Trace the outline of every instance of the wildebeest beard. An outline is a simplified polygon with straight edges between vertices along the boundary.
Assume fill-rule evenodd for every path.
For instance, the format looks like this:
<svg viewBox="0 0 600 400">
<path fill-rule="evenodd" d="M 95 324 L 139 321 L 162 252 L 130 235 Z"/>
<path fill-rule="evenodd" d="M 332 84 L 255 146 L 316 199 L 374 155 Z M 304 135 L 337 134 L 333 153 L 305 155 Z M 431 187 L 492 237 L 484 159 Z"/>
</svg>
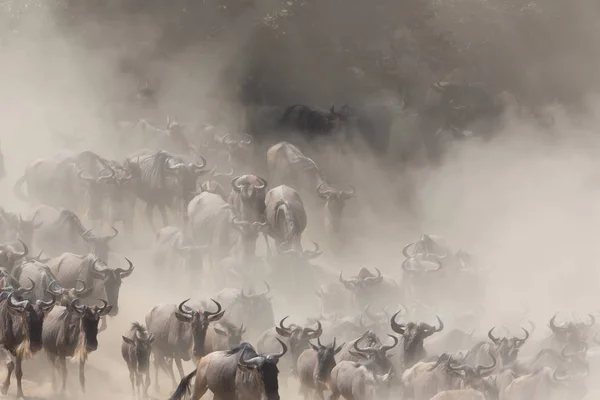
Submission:
<svg viewBox="0 0 600 400">
<path fill-rule="evenodd" d="M 267 400 L 279 400 L 278 385 L 278 375 L 279 371 L 276 364 L 268 362 L 266 362 L 258 368 L 258 373 L 259 381 L 261 381 Z"/>
</svg>

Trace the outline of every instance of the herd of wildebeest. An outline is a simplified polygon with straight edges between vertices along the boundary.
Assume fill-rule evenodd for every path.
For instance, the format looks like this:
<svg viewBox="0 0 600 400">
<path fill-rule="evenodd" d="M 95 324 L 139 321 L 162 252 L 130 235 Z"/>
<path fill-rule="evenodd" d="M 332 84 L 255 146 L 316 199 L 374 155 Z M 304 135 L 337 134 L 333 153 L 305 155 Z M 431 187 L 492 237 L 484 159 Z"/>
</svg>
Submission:
<svg viewBox="0 0 600 400">
<path fill-rule="evenodd" d="M 162 130 L 143 120 L 126 132 L 143 132 L 138 148 L 118 162 L 91 151 L 65 150 L 45 158 L 31 160 L 14 185 L 14 194 L 31 208 L 26 214 L 0 210 L 0 286 L 0 342 L 6 351 L 7 376 L 0 390 L 6 395 L 14 370 L 18 397 L 22 397 L 22 361 L 43 350 L 53 367 L 55 391 L 66 392 L 67 359 L 78 361 L 80 388 L 85 390 L 85 365 L 89 354 L 99 348 L 110 317 L 118 315 L 121 284 L 136 272 L 134 262 L 114 254 L 112 241 L 133 241 L 133 233 L 151 228 L 155 241 L 142 247 L 151 249 L 150 265 L 138 267 L 168 281 L 170 275 L 184 276 L 194 282 L 207 282 L 213 293 L 190 292 L 176 304 L 160 304 L 149 310 L 139 310 L 140 317 L 122 337 L 122 356 L 128 368 L 134 397 L 147 398 L 152 381 L 159 397 L 159 370 L 169 375 L 173 400 L 189 397 L 199 399 L 209 390 L 217 400 L 279 400 L 280 390 L 299 382 L 300 394 L 307 398 L 361 400 L 388 398 L 423 400 L 476 399 L 532 400 L 582 399 L 589 393 L 586 383 L 594 360 L 592 348 L 596 343 L 594 315 L 571 321 L 560 315 L 549 316 L 549 331 L 543 339 L 534 339 L 535 324 L 519 311 L 515 314 L 523 328 L 517 333 L 503 333 L 501 326 L 490 326 L 483 338 L 467 327 L 480 317 L 487 272 L 470 253 L 450 248 L 442 238 L 427 234 L 397 251 L 403 258 L 397 276 L 386 276 L 375 268 L 361 268 L 354 274 L 333 272 L 312 262 L 323 253 L 315 242 L 313 249 L 304 249 L 302 238 L 308 223 L 307 210 L 321 201 L 316 230 L 326 232 L 333 255 L 343 228 L 345 204 L 361 192 L 350 185 L 337 189 L 314 160 L 292 143 L 283 140 L 257 151 L 251 137 L 206 131 L 208 139 L 200 145 L 190 145 L 173 119 Z M 286 316 L 274 317 L 273 289 L 289 304 L 316 303 L 321 311 L 302 322 Z M 251 170 L 248 154 L 262 154 L 267 169 L 261 173 Z M 137 203 L 145 204 L 145 218 L 136 218 Z M 135 142 L 130 136 L 121 142 L 121 150 Z M 156 227 L 154 208 L 160 212 L 162 227 Z M 183 361 L 195 363 L 194 371 L 185 371 Z M 456 318 L 456 309 L 472 312 Z"/>
</svg>

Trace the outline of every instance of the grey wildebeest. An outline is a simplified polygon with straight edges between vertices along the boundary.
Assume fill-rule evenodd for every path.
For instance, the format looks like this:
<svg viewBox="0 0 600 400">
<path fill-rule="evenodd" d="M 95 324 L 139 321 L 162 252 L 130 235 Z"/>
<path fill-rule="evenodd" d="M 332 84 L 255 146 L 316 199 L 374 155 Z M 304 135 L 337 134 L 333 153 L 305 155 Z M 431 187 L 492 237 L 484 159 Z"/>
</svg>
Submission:
<svg viewBox="0 0 600 400">
<path fill-rule="evenodd" d="M 12 242 L 0 244 L 0 268 L 10 274 L 12 273 L 15 266 L 29 254 L 29 250 L 26 244 L 21 241 L 16 243 Z M 18 251 L 16 247 L 19 243 L 23 247 L 23 251 Z"/>
<path fill-rule="evenodd" d="M 405 370 L 402 377 L 406 397 L 415 400 L 428 400 L 437 393 L 449 390 L 455 390 L 460 388 L 460 381 L 458 376 L 452 372 L 449 366 L 458 362 L 449 353 L 443 353 L 437 360 L 428 362 L 422 361 L 416 363 L 411 367 Z"/>
<path fill-rule="evenodd" d="M 154 339 L 153 335 L 149 335 L 145 327 L 135 321 L 126 334 L 122 336 L 123 342 L 121 346 L 121 354 L 127 365 L 133 392 L 138 394 L 139 398 L 148 398 L 148 388 L 150 385 L 149 364 L 150 360 L 151 348 Z M 145 381 L 142 380 L 145 375 Z"/>
<path fill-rule="evenodd" d="M 223 316 L 222 306 L 217 301 L 212 300 L 217 307 L 217 312 L 199 311 L 186 306 L 187 299 L 178 305 L 172 304 L 164 304 L 156 306 L 147 314 L 145 320 L 148 331 L 155 338 L 152 350 L 154 355 L 155 375 L 155 386 L 158 391 L 158 371 L 161 366 L 170 376 L 175 386 L 177 384 L 173 373 L 172 361 L 175 361 L 180 377 L 184 377 L 182 361 L 188 361 L 193 357 L 198 359 L 206 355 L 205 346 L 206 334 L 210 323 L 220 320 Z M 167 367 L 165 359 L 167 358 L 171 360 L 171 364 Z"/>
<path fill-rule="evenodd" d="M 80 219 L 74 212 L 64 209 L 57 209 L 45 206 L 41 206 L 37 210 L 43 221 L 43 226 L 36 230 L 34 240 L 37 247 L 47 249 L 48 254 L 52 256 L 58 256 L 66 252 L 70 252 L 78 254 L 84 254 L 89 253 L 94 254 L 104 262 L 108 261 L 110 250 L 110 242 L 120 233 L 113 227 L 113 234 L 105 236 L 98 236 L 93 233 L 91 229 L 86 229 L 83 225 Z"/>
<path fill-rule="evenodd" d="M 36 221 L 37 213 L 34 213 L 31 219 L 24 219 L 20 214 L 18 215 L 14 213 L 5 211 L 4 209 L 0 207 L 0 233 L 1 241 L 3 242 L 15 240 L 22 240 L 27 246 L 32 247 L 33 238 L 35 230 L 39 228 L 44 222 L 39 220 Z"/>
<path fill-rule="evenodd" d="M 370 370 L 364 364 L 348 361 L 341 361 L 335 366 L 331 372 L 329 386 L 331 393 L 330 400 L 337 400 L 341 396 L 348 400 L 374 400 L 380 397 L 383 391 L 387 389 L 388 383 L 391 378 L 391 374 L 379 375 Z"/>
<path fill-rule="evenodd" d="M 254 348 L 248 343 L 243 343 L 239 346 L 228 351 L 213 352 L 204 357 L 199 361 L 197 369 L 183 379 L 170 400 L 181 400 L 189 390 L 191 379 L 196 377 L 190 400 L 199 400 L 209 389 L 214 394 L 215 398 L 220 399 L 279 400 L 278 370 L 277 366 L 279 359 L 288 352 L 286 345 L 277 338 L 282 348 L 281 352 L 272 354 L 258 354 Z"/>
<path fill-rule="evenodd" d="M 123 269 L 119 268 L 113 269 L 108 268 L 99 258 L 92 254 L 84 255 L 78 255 L 70 253 L 64 253 L 64 254 L 49 261 L 48 265 L 56 278 L 57 282 L 64 288 L 73 288 L 77 287 L 77 281 L 83 281 L 87 287 L 94 287 L 91 297 L 96 299 L 107 300 L 111 306 L 106 313 L 110 316 L 117 316 L 119 308 L 119 294 L 121 285 L 123 279 L 131 275 L 134 269 L 133 263 L 127 257 L 126 260 L 129 265 L 128 269 Z M 88 303 L 85 299 L 83 302 Z"/>
<path fill-rule="evenodd" d="M 275 240 L 277 252 L 281 254 L 292 253 L 299 255 L 305 258 L 313 258 L 321 254 L 317 244 L 314 251 L 304 251 L 301 242 L 301 238 L 302 234 L 306 228 L 307 222 L 306 213 L 303 202 L 299 194 L 289 186 L 283 185 L 271 189 L 267 194 L 265 200 L 267 221 L 269 225 L 269 235 Z"/>
<path fill-rule="evenodd" d="M 231 323 L 237 326 L 243 325 L 246 329 L 248 339 L 254 341 L 264 332 L 275 325 L 274 314 L 270 294 L 270 288 L 267 282 L 265 282 L 266 290 L 262 292 L 247 292 L 243 289 L 227 288 L 222 290 L 214 296 L 215 298 L 226 310 L 224 318 Z"/>
<path fill-rule="evenodd" d="M 343 277 L 341 271 L 339 277 L 339 282 L 352 294 L 352 298 L 355 306 L 362 309 L 368 306 L 372 306 L 376 308 L 383 308 L 391 304 L 397 303 L 400 298 L 399 293 L 399 287 L 396 282 L 388 278 L 384 278 L 380 270 L 376 268 L 377 277 L 365 268 L 363 266 L 359 271 L 356 277 L 346 280 Z"/>
<path fill-rule="evenodd" d="M 46 314 L 54 307 L 56 299 L 52 298 L 49 302 L 40 301 L 32 302 L 21 299 L 34 289 L 33 285 L 29 288 L 23 288 L 12 291 L 3 291 L 0 295 L 0 318 L 3 322 L 0 331 L 0 345 L 10 353 L 11 357 L 6 360 L 7 376 L 0 389 L 1 395 L 6 395 L 9 389 L 11 376 L 14 370 L 17 383 L 17 398 L 23 398 L 22 381 L 23 374 L 22 367 L 23 359 L 30 358 L 42 348 L 42 328 Z M 13 363 L 12 356 L 15 360 Z"/>
<path fill-rule="evenodd" d="M 155 207 L 159 209 L 164 227 L 169 225 L 166 211 L 167 207 L 182 212 L 184 221 L 188 220 L 188 215 L 185 211 L 197 191 L 197 179 L 209 171 L 203 169 L 207 162 L 201 157 L 201 164 L 196 164 L 192 162 L 188 162 L 165 151 L 162 150 L 151 154 L 146 153 L 139 155 L 135 161 L 130 160 L 128 166 L 135 181 L 135 192 L 137 197 L 146 203 L 146 217 L 154 230 L 153 217 L 153 211 Z"/>
<path fill-rule="evenodd" d="M 228 199 L 236 214 L 240 216 L 242 220 L 250 223 L 259 222 L 263 222 L 265 218 L 265 207 L 266 189 L 268 185 L 267 181 L 262 178 L 255 175 L 247 174 L 233 178 L 231 182 L 232 191 Z M 265 238 L 266 241 L 266 233 Z"/>
<path fill-rule="evenodd" d="M 314 391 L 314 397 L 324 400 L 323 391 L 328 389 L 327 386 L 332 369 L 336 366 L 335 356 L 342 350 L 343 344 L 337 347 L 335 337 L 331 346 L 323 346 L 317 337 L 317 346 L 309 342 L 311 348 L 302 352 L 298 358 L 296 370 L 297 369 L 301 387 L 300 391 L 304 396 L 306 400 L 308 400 L 310 391 Z"/>
<path fill-rule="evenodd" d="M 317 320 L 317 328 L 315 329 L 304 327 L 294 324 L 285 327 L 284 322 L 290 316 L 286 316 L 280 321 L 279 326 L 271 328 L 264 332 L 257 341 L 257 351 L 264 353 L 273 351 L 276 344 L 274 339 L 278 336 L 285 338 L 286 343 L 290 349 L 290 353 L 285 360 L 285 364 L 284 372 L 286 375 L 290 369 L 293 375 L 297 374 L 296 366 L 298 358 L 303 351 L 309 348 L 309 340 L 319 338 L 323 332 L 321 323 Z"/>
<path fill-rule="evenodd" d="M 202 270 L 202 259 L 204 252 L 208 246 L 199 246 L 193 245 L 190 240 L 185 237 L 183 232 L 178 228 L 173 226 L 169 226 L 159 229 L 156 233 L 152 250 L 152 262 L 157 271 L 167 272 L 167 274 L 176 271 L 176 266 L 181 266 L 185 272 L 193 274 Z"/>
<path fill-rule="evenodd" d="M 17 198 L 26 203 L 38 202 L 44 204 L 55 207 L 64 207 L 68 209 L 76 210 L 81 203 L 83 192 L 78 176 L 78 168 L 73 158 L 64 154 L 60 154 L 54 158 L 46 159 L 39 159 L 29 164 L 24 175 L 15 184 L 13 189 Z M 28 194 L 24 194 L 23 187 L 26 183 Z"/>
<path fill-rule="evenodd" d="M 444 325 L 442 321 L 439 317 L 436 317 L 439 325 L 437 328 L 422 322 L 418 323 L 410 322 L 406 324 L 398 324 L 395 319 L 399 312 L 391 318 L 391 327 L 393 331 L 403 336 L 403 343 L 404 351 L 402 359 L 404 368 L 409 368 L 427 357 L 427 353 L 423 346 L 424 340 L 435 333 L 440 332 L 444 329 Z"/>
<path fill-rule="evenodd" d="M 395 372 L 395 368 L 389 358 L 392 355 L 387 353 L 398 345 L 399 341 L 397 337 L 393 335 L 388 335 L 394 342 L 390 345 L 382 345 L 377 337 L 376 341 L 370 340 L 365 340 L 367 347 L 360 347 L 361 339 L 369 338 L 369 332 L 366 332 L 362 337 L 353 341 L 352 349 L 349 349 L 347 354 L 354 359 L 350 359 L 347 355 L 344 358 L 340 357 L 340 361 L 344 360 L 351 361 L 356 361 L 361 362 L 366 360 L 369 364 L 369 369 L 379 374 L 384 374 L 390 372 Z"/>
<path fill-rule="evenodd" d="M 58 370 L 62 380 L 62 392 L 65 393 L 67 375 L 66 358 L 71 357 L 79 362 L 79 379 L 81 388 L 85 393 L 85 365 L 89 353 L 97 350 L 98 344 L 97 335 L 100 318 L 110 312 L 111 306 L 102 299 L 103 307 L 82 305 L 77 305 L 78 299 L 74 299 L 67 307 L 57 306 L 47 315 L 42 330 L 42 339 L 43 347 L 53 367 L 54 373 Z"/>
<path fill-rule="evenodd" d="M 568 351 L 573 352 L 579 351 L 581 344 L 589 341 L 592 328 L 595 324 L 596 321 L 594 316 L 589 314 L 590 323 L 580 322 L 574 322 L 570 321 L 562 324 L 557 324 L 556 319 L 557 315 L 554 315 L 549 322 L 549 326 L 553 334 L 546 340 L 548 347 L 558 351 L 562 350 L 566 344 Z"/>
<path fill-rule="evenodd" d="M 222 318 L 218 323 L 209 326 L 206 334 L 205 343 L 205 350 L 206 354 L 216 351 L 228 350 L 241 344 L 243 340 L 243 337 L 246 331 L 243 325 L 237 326 Z"/>
<path fill-rule="evenodd" d="M 24 287 L 29 281 L 34 285 L 34 289 L 23 297 L 29 301 L 46 300 L 54 295 L 49 289 L 50 285 L 55 279 L 55 278 L 50 269 L 46 264 L 32 259 L 26 261 L 14 269 L 13 275 L 18 281 L 20 286 Z"/>
<path fill-rule="evenodd" d="M 509 338 L 504 337 L 500 338 L 494 336 L 493 332 L 495 328 L 493 328 L 487 333 L 492 343 L 485 342 L 481 342 L 475 345 L 468 353 L 465 357 L 465 362 L 469 365 L 481 364 L 487 361 L 491 356 L 498 360 L 498 369 L 509 366 L 517 361 L 520 349 L 526 342 L 530 335 L 526 329 L 522 328 L 525 334 L 524 338 L 513 337 Z"/>
<path fill-rule="evenodd" d="M 518 377 L 512 381 L 501 395 L 500 400 L 579 400 L 584 398 L 587 392 L 580 379 L 587 377 L 587 371 L 581 374 L 573 375 L 561 373 L 556 369 L 545 367 L 523 376 Z"/>
</svg>

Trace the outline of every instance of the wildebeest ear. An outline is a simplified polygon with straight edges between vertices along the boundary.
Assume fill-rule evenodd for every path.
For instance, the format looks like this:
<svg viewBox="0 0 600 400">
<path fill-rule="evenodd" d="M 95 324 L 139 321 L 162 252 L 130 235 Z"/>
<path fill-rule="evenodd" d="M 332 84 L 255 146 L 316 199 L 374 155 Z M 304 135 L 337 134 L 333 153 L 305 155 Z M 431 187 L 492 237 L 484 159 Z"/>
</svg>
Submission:
<svg viewBox="0 0 600 400">
<path fill-rule="evenodd" d="M 228 333 L 227 332 L 220 329 L 216 327 L 214 327 L 214 331 L 219 335 L 224 336 L 228 336 Z"/>
<path fill-rule="evenodd" d="M 134 345 L 134 341 L 131 339 L 125 336 L 122 336 L 123 341 L 128 344 L 133 345 Z"/>
<path fill-rule="evenodd" d="M 285 337 L 289 337 L 290 335 L 289 333 L 279 327 L 276 327 L 276 331 L 278 335 Z"/>
</svg>

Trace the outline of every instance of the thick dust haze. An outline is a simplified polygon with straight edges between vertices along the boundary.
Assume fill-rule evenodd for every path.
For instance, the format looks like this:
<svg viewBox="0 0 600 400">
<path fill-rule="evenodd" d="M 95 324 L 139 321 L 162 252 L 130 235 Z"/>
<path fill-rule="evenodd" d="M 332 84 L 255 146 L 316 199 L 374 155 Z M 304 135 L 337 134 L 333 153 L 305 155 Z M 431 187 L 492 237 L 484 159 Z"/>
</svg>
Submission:
<svg viewBox="0 0 600 400">
<path fill-rule="evenodd" d="M 486 311 L 472 326 L 457 326 L 462 309 L 441 317 L 450 328 L 474 329 L 482 340 L 491 326 L 509 326 L 515 333 L 526 318 L 538 325 L 531 346 L 550 335 L 547 322 L 557 311 L 563 319 L 597 313 L 600 222 L 600 139 L 597 134 L 600 57 L 599 7 L 591 1 L 458 1 L 354 2 L 204 1 L 140 2 L 123 0 L 107 1 L 105 6 L 59 0 L 52 2 L 3 1 L 0 7 L 0 138 L 7 174 L 0 184 L 3 209 L 28 215 L 33 207 L 16 199 L 12 187 L 31 162 L 64 151 L 91 150 L 108 159 L 121 161 L 132 152 L 122 146 L 112 118 L 134 121 L 142 117 L 162 128 L 168 116 L 181 122 L 195 135 L 203 124 L 213 125 L 222 132 L 241 133 L 255 104 L 285 106 L 300 104 L 321 108 L 379 101 L 394 110 L 387 154 L 373 154 L 364 143 L 351 147 L 328 141 L 307 151 L 333 183 L 356 186 L 356 197 L 348 201 L 344 213 L 344 250 L 336 255 L 328 249 L 319 221 L 321 211 L 316 201 L 306 200 L 309 223 L 303 241 L 321 243 L 325 254 L 316 260 L 335 283 L 340 270 L 353 277 L 362 266 L 380 269 L 386 277 L 401 281 L 402 247 L 425 233 L 443 236 L 450 247 L 474 254 L 488 275 L 483 300 L 473 300 Z M 122 336 L 133 321 L 141 321 L 155 304 L 207 298 L 216 293 L 206 281 L 193 284 L 182 274 L 167 285 L 149 264 L 153 234 L 143 217 L 143 210 L 137 210 L 135 240 L 119 237 L 114 245 L 115 259 L 131 258 L 137 268 L 121 289 L 119 316 L 108 319 L 108 329 L 99 334 L 99 349 L 91 355 L 87 365 L 88 399 L 130 398 L 129 376 L 120 352 Z M 416 120 L 431 84 L 450 78 L 462 81 L 483 82 L 496 92 L 505 90 L 553 120 L 551 126 L 538 123 L 533 116 L 508 110 L 489 136 L 443 141 L 443 150 L 435 160 L 428 157 Z M 25 363 L 25 391 L 28 398 L 58 398 L 51 386 L 51 368 L 42 352 Z M 303 299 L 288 299 L 276 289 L 273 301 L 276 321 L 289 314 L 296 322 L 321 313 L 316 307 L 297 306 Z M 157 107 L 150 112 L 131 109 L 129 102 L 145 79 L 156 91 Z M 267 176 L 265 153 L 259 153 L 244 172 Z M 68 398 L 80 398 L 76 364 L 70 364 Z M 161 393 L 150 392 L 153 398 L 167 398 L 171 393 L 170 382 L 161 371 Z M 282 397 L 297 398 L 296 383 L 281 389 Z M 314 304 L 315 288 L 306 287 L 306 297 Z M 264 242 L 259 241 L 256 254 L 265 255 Z M 186 373 L 193 369 L 192 363 L 184 363 Z M 595 397 L 591 378 L 589 398 Z M 14 381 L 8 395 L 16 394 Z"/>
</svg>

